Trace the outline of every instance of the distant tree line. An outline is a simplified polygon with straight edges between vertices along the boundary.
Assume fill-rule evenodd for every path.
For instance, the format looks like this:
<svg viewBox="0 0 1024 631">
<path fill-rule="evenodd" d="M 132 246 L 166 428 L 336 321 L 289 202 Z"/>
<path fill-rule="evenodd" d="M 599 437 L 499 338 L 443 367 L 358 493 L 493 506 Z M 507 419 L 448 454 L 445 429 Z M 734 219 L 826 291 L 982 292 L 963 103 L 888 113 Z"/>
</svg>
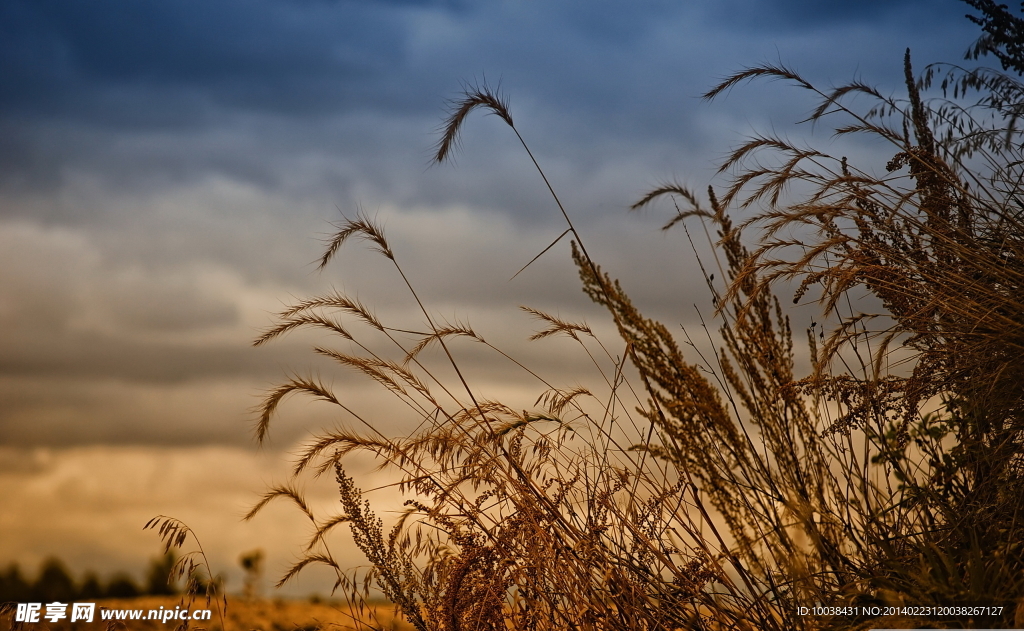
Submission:
<svg viewBox="0 0 1024 631">
<path fill-rule="evenodd" d="M 44 561 L 34 581 L 26 577 L 17 563 L 13 563 L 0 572 L 0 602 L 56 602 L 85 601 L 106 598 L 131 598 L 143 595 L 169 595 L 178 593 L 177 586 L 168 583 L 168 578 L 175 561 L 173 554 L 151 560 L 144 584 L 137 583 L 129 574 L 123 572 L 115 573 L 104 583 L 95 572 L 87 571 L 80 582 L 74 579 L 63 562 L 55 557 Z"/>
</svg>

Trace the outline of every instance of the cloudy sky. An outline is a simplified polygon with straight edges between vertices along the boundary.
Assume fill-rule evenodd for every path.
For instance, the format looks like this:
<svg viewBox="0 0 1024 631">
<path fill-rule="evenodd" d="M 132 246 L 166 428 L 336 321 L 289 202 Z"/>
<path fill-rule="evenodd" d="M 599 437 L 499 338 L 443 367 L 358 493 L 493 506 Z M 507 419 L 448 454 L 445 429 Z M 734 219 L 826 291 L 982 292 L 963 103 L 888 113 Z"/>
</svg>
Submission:
<svg viewBox="0 0 1024 631">
<path fill-rule="evenodd" d="M 659 233 L 669 208 L 631 215 L 625 209 L 652 186 L 675 178 L 700 190 L 713 180 L 717 161 L 751 133 L 773 132 L 859 159 L 863 168 L 880 170 L 890 156 L 876 145 L 834 141 L 825 127 L 795 126 L 815 105 L 809 94 L 777 83 L 745 85 L 709 105 L 698 96 L 728 74 L 755 63 L 784 63 L 824 89 L 856 78 L 900 95 L 903 51 L 910 46 L 918 68 L 935 61 L 959 61 L 978 33 L 964 15 L 970 7 L 951 0 L 867 0 L 857 3 L 796 0 L 642 1 L 439 0 L 435 1 L 257 0 L 7 0 L 0 5 L 0 499 L 0 566 L 15 560 L 32 573 L 45 556 L 58 554 L 78 570 L 140 570 L 159 550 L 157 538 L 140 527 L 157 513 L 180 517 L 196 529 L 216 568 L 236 581 L 238 554 L 258 547 L 268 551 L 272 576 L 294 559 L 307 529 L 293 510 L 275 507 L 250 524 L 239 519 L 267 485 L 285 480 L 290 453 L 313 431 L 336 420 L 329 408 L 289 401 L 262 450 L 252 441 L 252 410 L 263 392 L 292 373 L 320 372 L 353 405 L 393 434 L 405 426 L 370 383 L 316 361 L 302 334 L 254 350 L 249 343 L 292 301 L 334 288 L 356 295 L 396 325 L 423 326 L 399 278 L 381 257 L 356 244 L 320 274 L 315 265 L 334 222 L 360 211 L 383 223 L 399 260 L 435 316 L 462 320 L 567 385 L 581 379 L 563 347 L 524 342 L 535 324 L 515 308 L 522 303 L 597 324 L 603 319 L 581 292 L 564 242 L 511 282 L 509 278 L 563 230 L 557 209 L 515 138 L 496 116 L 472 116 L 454 163 L 437 166 L 428 162 L 448 101 L 469 85 L 501 86 L 518 128 L 549 175 L 597 261 L 619 278 L 644 310 L 674 327 L 694 320 L 693 304 L 706 305 L 683 233 Z M 476 350 L 458 348 L 480 389 L 514 397 L 521 384 Z M 335 499 L 330 485 L 310 483 L 309 492 L 327 510 Z M 312 575 L 288 593 L 324 592 L 330 587 Z"/>
</svg>

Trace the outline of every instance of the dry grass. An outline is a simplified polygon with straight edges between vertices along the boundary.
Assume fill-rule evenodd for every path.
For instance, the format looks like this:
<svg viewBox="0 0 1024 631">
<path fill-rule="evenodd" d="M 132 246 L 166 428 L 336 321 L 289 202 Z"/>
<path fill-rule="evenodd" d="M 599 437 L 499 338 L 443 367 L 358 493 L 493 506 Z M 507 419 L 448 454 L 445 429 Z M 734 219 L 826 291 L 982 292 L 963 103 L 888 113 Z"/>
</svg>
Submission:
<svg viewBox="0 0 1024 631">
<path fill-rule="evenodd" d="M 704 355 L 687 336 L 684 350 L 665 326 L 642 316 L 621 287 L 595 265 L 559 200 L 585 291 L 612 316 L 621 338 L 608 347 L 586 326 L 529 309 L 543 324 L 535 338 L 567 335 L 599 370 L 600 379 L 578 388 L 552 384 L 466 326 L 437 322 L 423 305 L 380 228 L 364 217 L 344 222 L 321 261 L 323 267 L 351 237 L 366 239 L 399 272 L 423 316 L 421 333 L 380 321 L 364 306 L 339 293 L 304 301 L 280 314 L 280 323 L 256 341 L 263 344 L 296 328 L 312 327 L 336 336 L 347 350 L 319 345 L 315 351 L 367 376 L 405 403 L 414 421 L 406 436 L 385 436 L 317 379 L 296 377 L 268 394 L 257 429 L 264 438 L 281 399 L 297 391 L 341 407 L 345 423 L 316 437 L 299 459 L 294 475 L 335 473 L 342 511 L 316 517 L 291 485 L 272 489 L 250 515 L 279 496 L 296 503 L 312 523 L 305 556 L 282 580 L 316 562 L 337 572 L 336 588 L 356 606 L 373 592 L 384 593 L 415 629 L 864 629 L 889 623 L 996 627 L 1022 623 L 1024 584 L 1021 369 L 1024 365 L 1024 240 L 1018 196 L 1023 174 L 1019 142 L 975 148 L 971 161 L 952 141 L 943 111 L 922 101 L 907 56 L 907 100 L 891 100 L 859 82 L 823 93 L 786 68 L 767 66 L 742 71 L 708 93 L 710 99 L 752 78 L 791 80 L 820 99 L 811 119 L 820 123 L 842 116 L 836 134 L 869 134 L 890 144 L 893 156 L 883 177 L 824 153 L 770 137 L 754 138 L 735 151 L 722 167 L 735 175 L 720 201 L 710 188 L 707 208 L 684 186 L 662 186 L 638 202 L 638 207 L 669 195 L 687 204 L 666 227 L 697 217 L 716 232 L 718 283 L 707 273 L 724 346 Z M 532 411 L 481 398 L 457 361 L 457 343 L 481 344 L 537 379 L 537 399 Z M 388 531 L 343 468 L 347 453 L 368 452 L 400 477 L 407 510 Z M 870 615 L 811 617 L 797 616 L 797 607 L 817 604 L 858 606 L 961 605 L 1002 607 L 1001 615 L 879 619 Z M 773 288 L 784 279 L 798 282 L 797 299 L 812 297 L 822 306 L 821 323 L 807 332 L 814 370 L 803 379 L 794 374 L 794 333 Z M 455 104 L 437 151 L 439 161 L 449 155 L 467 114 L 484 107 L 515 129 L 506 101 L 482 88 Z M 344 523 L 370 564 L 359 576 L 347 573 L 330 552 L 329 537 Z M 876 99 L 878 106 L 864 114 L 843 104 L 854 93 Z M 873 295 L 883 307 L 879 314 L 859 313 L 857 295 Z M 730 206 L 756 209 L 739 229 L 725 211 Z M 747 252 L 740 229 L 761 229 L 757 249 Z M 384 337 L 387 348 L 364 341 L 364 330 Z M 744 164 L 767 151 L 778 160 Z M 444 368 L 426 350 L 437 346 Z"/>
</svg>

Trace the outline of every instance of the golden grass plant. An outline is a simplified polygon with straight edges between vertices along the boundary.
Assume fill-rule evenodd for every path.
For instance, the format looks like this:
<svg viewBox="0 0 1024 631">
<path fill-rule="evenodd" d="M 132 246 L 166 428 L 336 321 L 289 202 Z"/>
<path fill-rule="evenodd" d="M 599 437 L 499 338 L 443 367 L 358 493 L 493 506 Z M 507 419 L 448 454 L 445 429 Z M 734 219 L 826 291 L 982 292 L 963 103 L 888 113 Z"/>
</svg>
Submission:
<svg viewBox="0 0 1024 631">
<path fill-rule="evenodd" d="M 363 303 L 336 292 L 296 303 L 255 344 L 307 327 L 328 331 L 343 344 L 314 351 L 370 378 L 405 403 L 415 423 L 406 435 L 386 436 L 315 377 L 294 377 L 267 395 L 256 430 L 262 441 L 282 398 L 298 392 L 338 405 L 345 420 L 318 435 L 299 458 L 293 473 L 335 474 L 342 503 L 336 516 L 316 517 L 292 483 L 270 490 L 249 517 L 275 498 L 289 498 L 306 514 L 314 528 L 304 556 L 281 582 L 313 563 L 337 572 L 336 588 L 356 602 L 377 591 L 397 606 L 406 620 L 419 630 L 568 629 L 846 629 L 909 625 L 998 627 L 1024 624 L 1022 429 L 1024 366 L 1024 235 L 1019 194 L 1024 169 L 1018 137 L 997 114 L 989 128 L 1001 142 L 979 143 L 981 124 L 954 100 L 932 105 L 922 99 L 907 54 L 907 99 L 888 98 L 861 82 L 822 92 L 783 66 L 758 66 L 734 75 L 706 95 L 710 99 L 755 77 L 791 81 L 820 99 L 810 121 L 844 119 L 834 127 L 837 135 L 866 134 L 889 144 L 892 156 L 883 173 L 770 136 L 753 138 L 730 155 L 721 169 L 733 178 L 718 199 L 710 188 L 706 207 L 684 186 L 662 186 L 637 202 L 638 208 L 667 195 L 684 204 L 666 228 L 696 220 L 717 232 L 716 278 L 700 265 L 713 296 L 722 348 L 703 354 L 687 334 L 682 347 L 666 326 L 642 316 L 620 285 L 597 267 L 550 184 L 569 235 L 585 292 L 611 315 L 622 340 L 607 346 L 587 326 L 528 309 L 543 327 L 534 337 L 567 336 L 592 360 L 601 378 L 583 388 L 551 383 L 464 324 L 441 323 L 424 306 L 380 227 L 364 216 L 345 221 L 328 245 L 321 268 L 351 239 L 364 239 L 396 269 L 421 311 L 419 332 L 379 320 Z M 460 345 L 479 344 L 537 380 L 535 409 L 523 411 L 481 396 L 458 361 Z M 387 530 L 344 467 L 347 455 L 365 452 L 400 477 L 407 511 Z M 793 280 L 798 300 L 817 300 L 823 313 L 807 334 L 812 372 L 797 376 L 792 326 L 772 288 Z M 473 88 L 455 105 L 437 149 L 436 161 L 446 160 L 468 115 L 478 108 L 497 115 L 520 137 L 506 103 L 490 90 Z M 344 523 L 371 566 L 358 579 L 330 553 L 329 536 Z M 998 613 L 960 610 L 925 617 L 903 606 L 998 606 Z M 799 606 L 857 606 L 853 615 L 803 616 Z M 867 112 L 845 104 L 855 94 L 876 101 Z M 761 231 L 752 253 L 740 240 L 743 229 Z M 725 210 L 742 208 L 749 218 L 737 228 Z M 884 620 L 871 607 L 895 607 Z"/>
<path fill-rule="evenodd" d="M 195 543 L 195 549 L 184 553 L 171 564 L 167 579 L 169 586 L 184 580 L 184 587 L 179 602 L 180 606 L 193 609 L 197 601 L 204 599 L 207 610 L 215 603 L 221 631 L 226 629 L 225 615 L 228 604 L 227 596 L 223 589 L 223 579 L 214 574 L 202 545 L 194 531 L 185 523 L 175 518 L 161 515 L 150 519 L 144 526 L 142 530 L 155 530 L 164 546 L 165 558 L 171 558 L 172 551 L 183 550 L 190 536 Z M 175 631 L 187 631 L 190 621 L 186 620 L 174 626 Z M 107 626 L 109 631 L 123 623 L 110 622 Z"/>
</svg>

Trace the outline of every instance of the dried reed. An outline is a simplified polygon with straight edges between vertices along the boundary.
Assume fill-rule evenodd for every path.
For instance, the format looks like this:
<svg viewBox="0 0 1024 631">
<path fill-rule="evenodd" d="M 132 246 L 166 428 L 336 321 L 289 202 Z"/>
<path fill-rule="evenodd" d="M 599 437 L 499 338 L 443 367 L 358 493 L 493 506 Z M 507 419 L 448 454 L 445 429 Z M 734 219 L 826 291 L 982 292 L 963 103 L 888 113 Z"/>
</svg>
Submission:
<svg viewBox="0 0 1024 631">
<path fill-rule="evenodd" d="M 335 472 L 342 511 L 325 519 L 314 516 L 292 485 L 270 490 L 248 517 L 279 496 L 292 500 L 314 527 L 304 556 L 281 582 L 312 563 L 333 567 L 340 590 L 357 606 L 374 590 L 384 594 L 416 629 L 860 629 L 907 624 L 1009 626 L 1024 607 L 1024 548 L 1021 544 L 1024 315 L 1024 239 L 1018 195 L 1024 174 L 1019 142 L 972 146 L 973 163 L 949 123 L 949 110 L 923 101 L 906 56 L 907 100 L 893 100 L 858 82 L 824 93 L 783 66 L 761 66 L 738 73 L 706 94 L 711 99 L 755 77 L 793 81 L 820 99 L 810 121 L 846 116 L 836 134 L 871 134 L 892 145 L 893 157 L 880 178 L 829 155 L 767 136 L 752 139 L 731 154 L 721 169 L 737 173 L 720 200 L 708 189 L 709 209 L 686 187 L 666 184 L 639 200 L 637 208 L 668 195 L 685 203 L 665 229 L 695 217 L 716 230 L 722 290 L 708 273 L 724 347 L 710 356 L 686 339 L 697 361 L 689 360 L 667 327 L 643 316 L 620 286 L 596 265 L 543 172 L 537 167 L 563 214 L 569 235 L 585 292 L 612 315 L 625 349 L 618 360 L 587 326 L 529 309 L 545 326 L 533 338 L 565 335 L 601 369 L 599 382 L 569 389 L 553 385 L 466 326 L 439 324 L 428 314 L 380 228 L 364 216 L 343 222 L 320 262 L 323 268 L 350 237 L 365 238 L 396 268 L 422 312 L 426 328 L 410 341 L 354 300 L 338 293 L 302 302 L 280 314 L 280 322 L 257 340 L 258 345 L 298 328 L 313 327 L 337 336 L 357 352 L 318 346 L 315 351 L 367 376 L 405 403 L 419 425 L 405 436 L 386 437 L 318 380 L 296 377 L 267 395 L 256 433 L 263 440 L 282 397 L 298 391 L 336 404 L 352 423 L 317 437 L 299 458 L 294 474 Z M 539 393 L 533 412 L 478 397 L 448 344 L 457 338 L 483 345 L 536 377 Z M 347 454 L 366 451 L 398 475 L 407 510 L 388 532 L 343 466 Z M 782 280 L 798 281 L 797 301 L 817 286 L 823 317 L 807 333 L 814 369 L 805 379 L 795 376 L 793 329 L 772 289 Z M 471 89 L 452 107 L 435 159 L 447 159 L 470 112 L 483 107 L 510 126 L 532 159 L 503 99 L 485 88 Z M 1000 615 L 954 614 L 925 620 L 908 615 L 879 621 L 870 606 L 1000 606 Z M 361 579 L 342 570 L 329 551 L 328 535 L 344 523 L 371 565 Z M 798 606 L 858 606 L 856 615 L 800 616 Z M 424 355 L 435 344 L 459 381 L 447 384 Z M 879 315 L 855 312 L 854 289 L 875 296 L 883 307 Z M 343 317 L 385 336 L 389 350 L 373 348 Z M 853 93 L 874 98 L 878 105 L 863 114 L 844 103 Z M 755 225 L 763 230 L 758 248 L 748 253 L 740 234 Z M 729 205 L 758 210 L 738 228 L 727 215 Z M 775 166 L 742 166 L 765 150 L 783 158 Z M 798 182 L 810 193 L 795 200 L 786 189 Z"/>
</svg>

